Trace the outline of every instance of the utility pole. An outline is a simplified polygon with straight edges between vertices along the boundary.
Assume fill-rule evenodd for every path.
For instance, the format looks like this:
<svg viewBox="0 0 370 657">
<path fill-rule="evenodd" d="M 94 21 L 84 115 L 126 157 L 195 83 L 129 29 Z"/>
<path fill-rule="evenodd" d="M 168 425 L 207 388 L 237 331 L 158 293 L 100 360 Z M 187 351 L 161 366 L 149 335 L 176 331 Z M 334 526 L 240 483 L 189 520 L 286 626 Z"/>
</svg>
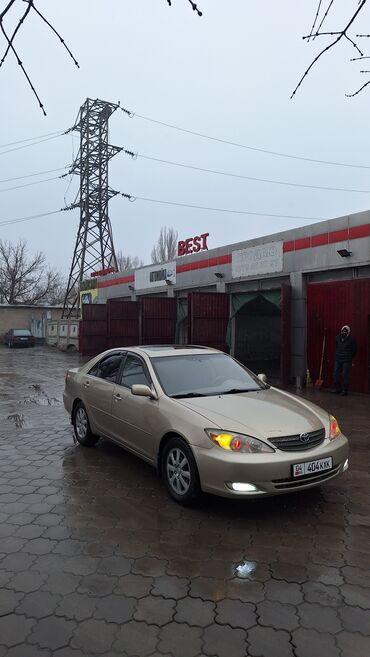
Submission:
<svg viewBox="0 0 370 657">
<path fill-rule="evenodd" d="M 87 98 L 81 107 L 75 124 L 69 131 L 78 131 L 80 135 L 80 144 L 79 151 L 69 173 L 80 174 L 80 190 L 79 194 L 80 220 L 64 304 L 61 318 L 80 317 L 80 282 L 94 271 L 110 269 L 117 270 L 117 264 L 113 241 L 112 231 L 108 213 L 108 203 L 110 198 L 118 193 L 110 189 L 108 183 L 108 163 L 111 158 L 123 149 L 108 144 L 108 121 L 111 115 L 120 106 L 98 99 L 94 100 Z"/>
</svg>

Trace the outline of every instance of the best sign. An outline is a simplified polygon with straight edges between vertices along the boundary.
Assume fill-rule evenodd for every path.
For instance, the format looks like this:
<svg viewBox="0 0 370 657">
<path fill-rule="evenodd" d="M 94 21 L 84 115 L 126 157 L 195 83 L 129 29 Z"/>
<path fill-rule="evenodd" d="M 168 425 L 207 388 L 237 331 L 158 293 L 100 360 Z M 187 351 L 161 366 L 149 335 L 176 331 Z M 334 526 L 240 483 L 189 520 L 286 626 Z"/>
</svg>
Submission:
<svg viewBox="0 0 370 657">
<path fill-rule="evenodd" d="M 200 235 L 189 238 L 183 241 L 178 241 L 178 256 L 186 255 L 199 252 L 199 251 L 208 249 L 207 240 L 209 233 L 205 233 Z"/>
</svg>

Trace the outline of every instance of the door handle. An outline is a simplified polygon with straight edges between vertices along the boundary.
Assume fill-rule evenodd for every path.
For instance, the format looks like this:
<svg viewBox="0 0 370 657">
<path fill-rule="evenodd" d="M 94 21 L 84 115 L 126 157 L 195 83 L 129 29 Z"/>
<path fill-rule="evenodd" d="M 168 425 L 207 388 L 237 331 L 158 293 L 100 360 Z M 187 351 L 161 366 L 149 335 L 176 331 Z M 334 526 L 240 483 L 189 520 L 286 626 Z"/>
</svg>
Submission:
<svg viewBox="0 0 370 657">
<path fill-rule="evenodd" d="M 120 401 L 122 398 L 120 394 L 114 394 L 113 397 L 115 401 Z"/>
<path fill-rule="evenodd" d="M 85 381 L 83 384 L 84 389 L 85 388 L 88 388 L 90 385 L 89 381 Z"/>
</svg>

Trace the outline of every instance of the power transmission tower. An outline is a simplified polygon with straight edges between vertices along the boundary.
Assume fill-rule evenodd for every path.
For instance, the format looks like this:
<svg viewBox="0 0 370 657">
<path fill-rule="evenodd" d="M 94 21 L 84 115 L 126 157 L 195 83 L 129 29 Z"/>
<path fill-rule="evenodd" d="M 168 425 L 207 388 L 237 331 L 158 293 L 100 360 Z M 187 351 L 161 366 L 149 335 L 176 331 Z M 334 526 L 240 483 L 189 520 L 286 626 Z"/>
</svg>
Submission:
<svg viewBox="0 0 370 657">
<path fill-rule="evenodd" d="M 112 230 L 108 214 L 108 203 L 110 198 L 118 193 L 110 189 L 108 183 L 108 161 L 123 148 L 108 145 L 108 121 L 113 112 L 117 109 L 118 105 L 97 99 L 93 100 L 88 98 L 81 107 L 75 124 L 70 130 L 80 132 L 80 144 L 79 151 L 69 173 L 80 174 L 80 186 L 79 201 L 76 205 L 80 207 L 80 221 L 62 314 L 62 318 L 78 317 L 80 313 L 80 297 L 79 290 L 81 281 L 94 271 L 112 268 L 117 271 L 117 262 L 113 242 Z"/>
</svg>

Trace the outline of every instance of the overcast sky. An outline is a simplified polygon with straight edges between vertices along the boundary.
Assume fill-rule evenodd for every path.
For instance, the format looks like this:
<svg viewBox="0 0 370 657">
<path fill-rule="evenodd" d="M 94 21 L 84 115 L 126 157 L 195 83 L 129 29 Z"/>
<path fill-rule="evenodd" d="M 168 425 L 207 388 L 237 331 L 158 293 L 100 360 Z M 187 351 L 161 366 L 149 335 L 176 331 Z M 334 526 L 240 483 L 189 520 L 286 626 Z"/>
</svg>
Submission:
<svg viewBox="0 0 370 657">
<path fill-rule="evenodd" d="M 347 41 L 321 59 L 293 100 L 289 100 L 292 90 L 324 41 L 307 44 L 301 38 L 310 31 L 318 0 L 266 0 L 262 2 L 242 0 L 198 0 L 203 16 L 199 18 L 186 0 L 172 0 L 172 8 L 163 0 L 37 0 L 36 4 L 61 33 L 81 65 L 78 70 L 55 37 L 36 15 L 31 15 L 19 33 L 17 42 L 20 54 L 45 105 L 47 117 L 42 114 L 13 56 L 9 56 L 0 71 L 1 107 L 1 145 L 71 127 L 86 96 L 120 103 L 138 114 L 194 131 L 250 146 L 310 158 L 370 166 L 368 115 L 370 98 L 370 87 L 354 99 L 344 97 L 365 81 L 358 71 L 365 65 L 348 62 L 356 53 Z M 370 194 L 296 188 L 203 173 L 118 154 L 110 164 L 110 186 L 136 196 L 212 207 L 325 219 L 369 209 Z M 136 117 L 131 119 L 117 111 L 110 120 L 110 142 L 148 156 L 241 175 L 315 185 L 370 190 L 370 169 L 324 165 L 268 155 L 185 134 Z M 137 201 L 133 204 L 118 196 L 109 203 L 116 249 L 150 262 L 150 251 L 163 225 L 176 227 L 180 239 L 209 231 L 209 248 L 311 223 L 298 218 L 286 219 L 229 214 Z M 50 264 L 68 274 L 78 226 L 78 210 L 0 227 L 0 238 L 13 241 L 26 238 L 30 251 L 43 250 Z M 67 135 L 7 154 L 0 148 L 0 180 L 67 166 L 78 148 L 78 136 Z M 56 210 L 73 201 L 79 184 L 76 176 L 69 186 L 69 180 L 57 180 L 1 193 L 0 221 Z M 358 4 L 357 0 L 336 0 L 335 10 L 326 28 L 337 30 Z M 361 15 L 352 33 L 368 32 L 369 10 Z M 32 178 L 0 185 L 0 190 L 36 180 Z M 40 175 L 41 180 L 57 174 Z"/>
</svg>

